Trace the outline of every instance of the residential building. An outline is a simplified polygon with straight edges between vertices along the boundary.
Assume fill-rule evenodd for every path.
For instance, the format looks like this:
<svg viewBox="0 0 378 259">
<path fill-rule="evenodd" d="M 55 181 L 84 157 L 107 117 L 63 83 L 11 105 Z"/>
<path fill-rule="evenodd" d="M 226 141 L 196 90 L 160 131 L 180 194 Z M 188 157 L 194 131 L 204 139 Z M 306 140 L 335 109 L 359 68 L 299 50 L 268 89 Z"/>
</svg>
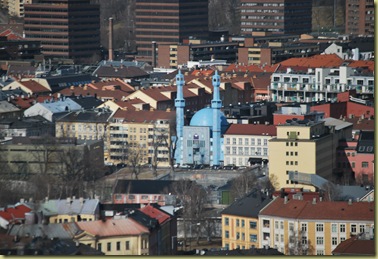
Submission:
<svg viewBox="0 0 378 259">
<path fill-rule="evenodd" d="M 242 250 L 261 247 L 259 244 L 259 229 L 261 225 L 259 225 L 258 215 L 261 209 L 268 205 L 272 200 L 263 193 L 255 189 L 243 197 L 237 200 L 222 211 L 222 247 L 227 250 L 242 249 Z"/>
<path fill-rule="evenodd" d="M 137 0 L 135 8 L 135 34 L 138 53 L 136 60 L 151 62 L 155 68 L 157 58 L 156 47 L 162 44 L 175 44 L 182 43 L 185 38 L 196 37 L 203 39 L 208 37 L 208 0 L 191 0 L 193 1 L 177 0 L 168 1 L 160 0 Z"/>
<path fill-rule="evenodd" d="M 359 61 L 350 61 L 346 62 L 333 53 L 329 55 L 319 55 L 307 58 L 294 58 L 281 62 L 280 68 L 272 74 L 270 89 L 271 97 L 271 101 L 297 102 L 328 101 L 336 101 L 338 93 L 350 90 L 355 89 L 358 98 L 365 99 L 372 98 L 374 90 L 374 80 L 373 73 L 374 67 L 372 62 L 366 61 L 362 63 Z"/>
<path fill-rule="evenodd" d="M 232 42 L 219 41 L 215 42 L 208 42 L 204 40 L 190 39 L 181 44 L 171 44 L 167 45 L 159 44 L 158 49 L 158 66 L 165 68 L 178 68 L 185 65 L 190 61 L 208 61 L 216 59 L 220 60 L 224 60 L 228 63 L 232 63 L 237 61 L 237 57 L 238 43 Z"/>
<path fill-rule="evenodd" d="M 143 165 L 147 164 L 158 167 L 169 167 L 171 164 L 171 157 L 170 153 L 172 124 L 174 120 L 174 112 L 153 110 L 148 111 L 142 110 L 126 110 L 118 109 L 109 121 L 108 126 L 108 132 L 109 136 L 107 144 L 109 153 L 106 158 L 106 162 L 115 164 L 119 163 L 130 164 L 132 159 L 138 154 L 140 155 L 138 161 L 133 161 L 138 165 Z"/>
<path fill-rule="evenodd" d="M 373 36 L 375 31 L 374 6 L 374 0 L 347 0 L 345 6 L 346 6 L 345 11 L 345 33 L 349 34 L 360 35 L 369 35 Z"/>
<path fill-rule="evenodd" d="M 14 206 L 8 206 L 5 208 L 1 208 L 0 213 L 0 227 L 4 229 L 8 229 L 10 226 L 8 225 L 20 224 L 24 224 L 26 220 L 27 215 L 32 209 L 28 206 L 22 203 L 23 204 L 17 204 Z"/>
<path fill-rule="evenodd" d="M 22 112 L 21 109 L 20 109 L 11 103 L 5 100 L 1 101 L 0 102 L 0 117 L 1 119 L 12 118 L 17 118 L 21 116 L 22 116 Z"/>
<path fill-rule="evenodd" d="M 90 0 L 61 0 L 57 1 L 43 0 L 39 0 L 29 4 L 24 4 L 24 23 L 25 37 L 28 39 L 41 41 L 42 53 L 46 58 L 59 59 L 69 59 L 75 62 L 80 61 L 99 61 L 100 37 L 100 19 L 100 12 L 98 4 L 92 4 Z"/>
<path fill-rule="evenodd" d="M 304 120 L 288 120 L 285 124 L 277 125 L 277 137 L 269 140 L 268 145 L 269 152 L 268 156 L 269 162 L 269 174 L 276 177 L 278 188 L 289 187 L 300 188 L 305 186 L 289 180 L 289 172 L 298 172 L 308 174 L 313 174 L 321 176 L 326 179 L 331 179 L 333 176 L 333 170 L 336 166 L 336 150 L 339 140 L 334 133 L 330 133 L 323 120 L 318 122 Z M 314 190 L 314 187 L 306 186 L 310 189 Z"/>
<path fill-rule="evenodd" d="M 33 41 L 27 40 L 10 29 L 8 29 L 0 33 L 0 43 L 3 47 L 0 56 L 2 60 L 31 60 L 36 58 L 36 56 L 41 54 L 41 46 L 40 42 L 35 40 Z"/>
<path fill-rule="evenodd" d="M 125 218 L 123 219 L 101 220 L 81 222 L 76 223 L 82 232 L 75 235 L 74 240 L 80 243 L 88 245 L 102 252 L 106 255 L 149 255 L 149 229 L 134 220 L 130 218 Z"/>
<path fill-rule="evenodd" d="M 256 163 L 263 164 L 268 162 L 268 141 L 277 135 L 275 125 L 265 124 L 231 124 L 224 135 L 224 165 L 233 164 L 237 166 L 250 166 Z"/>
<path fill-rule="evenodd" d="M 161 206 L 170 205 L 176 205 L 176 196 L 173 192 L 173 187 L 174 181 L 166 180 L 117 180 L 113 193 L 112 199 L 114 204 L 135 203 L 139 204 L 141 203 L 145 204 L 156 203 Z"/>
<path fill-rule="evenodd" d="M 263 124 L 267 123 L 269 124 L 273 124 L 273 114 L 277 108 L 276 103 L 270 102 L 257 102 L 241 103 L 236 104 L 232 104 L 221 108 L 225 115 L 230 123 L 239 124 Z"/>
<path fill-rule="evenodd" d="M 24 4 L 28 4 L 32 3 L 32 0 L 14 0 L 8 2 L 8 12 L 10 16 L 23 17 L 24 17 Z"/>
<path fill-rule="evenodd" d="M 375 256 L 376 252 L 375 247 L 374 233 L 373 235 L 359 234 L 360 235 L 353 236 L 342 242 L 332 251 L 332 255 L 343 256 Z"/>
<path fill-rule="evenodd" d="M 20 88 L 25 94 L 30 95 L 36 94 L 41 95 L 47 95 L 51 93 L 51 89 L 47 86 L 47 87 L 39 83 L 29 79 L 26 79 L 22 80 L 17 80 L 9 84 L 3 88 L 2 89 L 3 91 Z"/>
<path fill-rule="evenodd" d="M 82 107 L 71 99 L 69 98 L 66 98 L 54 101 L 53 99 L 49 100 L 46 100 L 42 103 L 37 103 L 32 106 L 24 111 L 24 116 L 27 117 L 37 116 L 39 115 L 51 122 L 54 122 L 59 118 L 73 111 L 79 111 L 83 108 Z"/>
<path fill-rule="evenodd" d="M 297 34 L 308 33 L 312 31 L 312 1 L 307 0 L 299 2 L 295 0 L 272 0 L 268 1 L 260 0 L 242 0 L 240 9 L 241 15 L 241 35 L 249 34 L 252 32 L 271 32 L 279 34 Z"/>
<path fill-rule="evenodd" d="M 0 146 L 0 151 L 4 154 L 1 162 L 9 164 L 12 176 L 20 176 L 29 177 L 35 174 L 41 173 L 41 167 L 45 168 L 46 173 L 56 174 L 56 173 L 61 171 L 64 166 L 64 161 L 62 156 L 67 152 L 75 152 L 86 157 L 90 157 L 90 165 L 94 168 L 102 168 L 104 164 L 104 154 L 103 141 L 97 140 L 78 140 L 74 138 L 48 138 L 40 136 L 38 137 L 13 137 L 12 140 L 5 142 Z M 46 152 L 50 153 L 48 157 L 44 156 Z"/>
<path fill-rule="evenodd" d="M 75 197 L 70 198 L 64 199 L 48 199 L 42 202 L 39 206 L 36 212 L 41 212 L 44 220 L 46 220 L 50 223 L 64 223 L 71 222 L 90 221 L 94 221 L 99 219 L 100 212 L 99 211 L 99 199 L 88 199 L 80 198 L 76 199 Z"/>
<path fill-rule="evenodd" d="M 317 122 L 323 119 L 324 117 L 324 113 L 320 111 L 311 111 L 310 109 L 310 105 L 306 104 L 293 103 L 290 103 L 286 104 L 278 105 L 281 106 L 278 111 L 276 111 L 273 115 L 273 124 L 276 125 L 284 124 L 289 120 L 305 120 Z"/>
<path fill-rule="evenodd" d="M 260 211 L 258 218 L 259 222 L 259 243 L 260 247 L 268 246 L 273 247 L 287 255 L 331 255 L 333 250 L 342 242 L 349 238 L 352 235 L 356 235 L 360 233 L 369 232 L 374 226 L 374 211 L 375 202 L 329 201 L 323 201 L 315 198 L 311 201 L 296 199 L 291 199 L 278 197 Z"/>
</svg>

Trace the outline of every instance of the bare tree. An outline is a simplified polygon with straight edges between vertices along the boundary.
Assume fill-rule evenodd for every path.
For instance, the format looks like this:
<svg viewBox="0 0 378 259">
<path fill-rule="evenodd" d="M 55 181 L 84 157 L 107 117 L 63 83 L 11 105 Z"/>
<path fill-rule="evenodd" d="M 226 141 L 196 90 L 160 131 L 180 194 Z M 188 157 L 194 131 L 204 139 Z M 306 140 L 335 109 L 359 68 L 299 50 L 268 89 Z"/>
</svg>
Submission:
<svg viewBox="0 0 378 259">
<path fill-rule="evenodd" d="M 252 189 L 256 187 L 258 183 L 257 178 L 254 172 L 252 172 L 247 169 L 247 170 L 243 171 L 241 175 L 233 179 L 231 187 L 231 195 L 234 199 L 238 199 L 242 197 L 246 194 L 250 192 Z"/>
<path fill-rule="evenodd" d="M 170 140 L 169 127 L 160 127 L 155 123 L 154 122 L 153 132 L 153 136 L 151 145 L 152 149 L 152 154 L 151 165 L 155 178 L 157 175 L 157 169 L 159 161 L 159 153 L 168 154 L 168 157 L 170 153 Z M 169 156 L 168 160 L 171 158 Z M 162 124 L 165 125 L 167 124 Z"/>
<path fill-rule="evenodd" d="M 321 190 L 323 191 L 324 195 L 324 199 L 330 201 L 334 201 L 338 199 L 336 198 L 339 198 L 341 194 L 341 191 L 339 187 L 331 182 L 327 182 L 321 186 Z"/>
<path fill-rule="evenodd" d="M 141 171 L 141 167 L 143 160 L 144 156 L 143 151 L 139 143 L 134 143 L 135 145 L 134 147 L 130 147 L 128 153 L 128 164 L 131 172 L 132 173 L 130 174 L 135 176 L 135 179 L 138 179 L 138 175 L 139 175 Z"/>
<path fill-rule="evenodd" d="M 300 230 L 289 229 L 289 239 L 285 246 L 286 255 L 313 255 L 314 253 L 314 248 L 310 241 L 307 237 L 305 233 L 300 229 Z"/>
</svg>

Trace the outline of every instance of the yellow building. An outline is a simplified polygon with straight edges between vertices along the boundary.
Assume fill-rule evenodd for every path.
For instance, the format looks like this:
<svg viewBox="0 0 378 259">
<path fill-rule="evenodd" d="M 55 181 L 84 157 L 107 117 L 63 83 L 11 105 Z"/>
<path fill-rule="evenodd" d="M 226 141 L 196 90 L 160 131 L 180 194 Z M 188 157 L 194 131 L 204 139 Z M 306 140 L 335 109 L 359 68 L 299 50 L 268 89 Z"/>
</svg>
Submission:
<svg viewBox="0 0 378 259">
<path fill-rule="evenodd" d="M 102 220 L 82 222 L 77 223 L 78 226 L 83 232 L 75 236 L 74 240 L 92 247 L 108 255 L 149 255 L 149 230 L 135 221 L 129 218 L 124 219 L 110 220 Z"/>
<path fill-rule="evenodd" d="M 24 17 L 24 4 L 31 4 L 32 2 L 32 0 L 11 0 L 6 2 L 8 2 L 8 9 L 9 15 L 19 17 Z"/>
<path fill-rule="evenodd" d="M 257 190 L 253 190 L 253 191 L 233 203 L 228 207 L 222 211 L 222 246 L 223 248 L 232 250 L 237 248 L 244 249 L 248 249 L 252 247 L 259 247 L 259 231 L 258 212 L 272 200 L 268 198 L 264 194 Z"/>
<path fill-rule="evenodd" d="M 259 224 L 259 243 L 260 247 L 269 246 L 277 249 L 287 255 L 332 255 L 332 251 L 336 248 L 339 243 L 358 233 L 367 232 L 374 228 L 374 210 L 375 206 L 374 202 L 355 202 L 357 203 L 339 201 L 335 202 L 331 201 L 322 201 L 315 198 L 311 201 L 284 198 L 276 198 L 276 199 L 260 211 L 258 218 Z"/>
<path fill-rule="evenodd" d="M 61 199 L 46 200 L 41 204 L 40 211 L 42 212 L 43 216 L 48 218 L 49 223 L 63 223 L 85 221 L 93 221 L 99 218 L 99 199 L 87 199 L 81 198 L 77 199 L 73 198 Z"/>
<path fill-rule="evenodd" d="M 274 175 L 277 181 L 277 188 L 289 187 L 294 187 L 299 188 L 303 187 L 314 191 L 314 187 L 309 186 L 305 186 L 289 180 L 289 173 L 290 171 L 308 174 L 316 174 L 326 179 L 330 179 L 336 163 L 336 150 L 338 143 L 338 138 L 332 133 L 328 133 L 328 128 L 324 126 L 324 121 L 318 122 L 314 122 L 292 121 L 294 122 L 277 125 L 277 137 L 270 140 L 268 144 L 269 156 L 269 172 L 270 176 Z"/>
</svg>

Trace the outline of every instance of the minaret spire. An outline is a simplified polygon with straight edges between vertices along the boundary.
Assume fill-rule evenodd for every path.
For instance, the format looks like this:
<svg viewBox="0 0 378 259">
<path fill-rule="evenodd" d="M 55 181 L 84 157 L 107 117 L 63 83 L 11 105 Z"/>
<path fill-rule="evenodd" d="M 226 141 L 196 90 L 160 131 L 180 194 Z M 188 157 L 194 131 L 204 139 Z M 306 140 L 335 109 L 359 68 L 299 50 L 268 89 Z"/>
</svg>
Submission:
<svg viewBox="0 0 378 259">
<path fill-rule="evenodd" d="M 176 162 L 182 165 L 183 161 L 182 156 L 183 149 L 182 151 L 182 139 L 183 135 L 184 119 L 184 113 L 185 101 L 183 95 L 183 87 L 185 83 L 183 73 L 182 75 L 181 70 L 179 70 L 177 76 L 176 74 L 177 95 L 176 100 L 175 98 L 176 116 L 176 129 L 177 133 L 176 152 L 175 154 Z"/>
<path fill-rule="evenodd" d="M 213 155 L 213 165 L 219 166 L 220 162 L 220 151 L 221 145 L 220 147 L 221 130 L 220 111 L 222 105 L 220 97 L 220 89 L 219 91 L 220 83 L 220 76 L 218 75 L 218 71 L 215 71 L 215 74 L 212 79 L 213 89 L 213 98 L 211 102 L 211 105 L 213 113 L 213 127 L 212 125 L 213 131 L 213 143 L 212 147 Z"/>
</svg>

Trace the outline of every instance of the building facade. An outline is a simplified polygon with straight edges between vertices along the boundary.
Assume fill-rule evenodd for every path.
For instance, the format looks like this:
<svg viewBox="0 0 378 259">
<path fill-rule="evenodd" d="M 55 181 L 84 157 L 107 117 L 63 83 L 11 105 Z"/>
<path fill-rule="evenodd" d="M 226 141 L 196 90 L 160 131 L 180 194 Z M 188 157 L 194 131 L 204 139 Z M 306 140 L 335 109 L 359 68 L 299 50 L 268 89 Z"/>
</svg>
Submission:
<svg viewBox="0 0 378 259">
<path fill-rule="evenodd" d="M 42 53 L 45 57 L 50 58 L 78 60 L 87 61 L 99 55 L 100 43 L 100 23 L 99 18 L 100 14 L 99 5 L 95 4 L 91 4 L 90 0 L 61 0 L 57 1 L 39 0 L 29 4 L 24 5 L 25 10 L 24 25 L 25 37 L 28 39 L 41 41 Z"/>
<path fill-rule="evenodd" d="M 289 187 L 293 187 L 298 188 L 302 187 L 314 190 L 314 187 L 300 185 L 294 181 L 289 180 L 289 172 L 297 172 L 309 174 L 316 174 L 326 179 L 330 179 L 336 164 L 336 149 L 338 145 L 338 138 L 332 133 L 328 133 L 328 127 L 325 128 L 324 121 L 316 122 L 302 120 L 294 121 L 288 120 L 285 124 L 277 125 L 277 137 L 272 139 L 268 142 L 269 156 L 269 172 L 276 177 L 278 188 Z"/>
<path fill-rule="evenodd" d="M 296 0 L 271 0 L 267 1 L 263 0 L 242 0 L 240 9 L 241 13 L 241 34 L 249 34 L 256 31 L 261 32 L 272 32 L 280 34 L 297 34 L 308 33 L 312 31 L 312 23 L 311 19 L 312 15 L 312 1 L 308 0 L 299 2 Z"/>
<path fill-rule="evenodd" d="M 13 0 L 8 2 L 8 11 L 9 15 L 19 17 L 24 17 L 24 4 L 28 4 L 32 3 L 32 0 Z"/>
<path fill-rule="evenodd" d="M 350 202 L 322 201 L 315 198 L 311 201 L 303 200 L 298 200 L 279 197 L 260 211 L 258 219 L 259 229 L 259 243 L 260 247 L 269 246 L 277 249 L 287 255 L 331 255 L 333 250 L 341 243 L 353 235 L 366 232 L 374 228 L 374 202 Z"/>
<path fill-rule="evenodd" d="M 360 35 L 369 35 L 373 36 L 375 31 L 374 21 L 375 23 L 374 14 L 374 0 L 347 0 L 345 6 L 345 33 L 349 34 Z"/>
<path fill-rule="evenodd" d="M 136 18 L 135 25 L 135 33 L 138 55 L 137 60 L 150 62 L 156 66 L 156 47 L 161 44 L 177 44 L 190 37 L 207 38 L 208 32 L 208 0 L 193 0 L 189 1 L 183 0 L 172 0 L 168 1 L 160 0 L 137 0 L 135 14 Z"/>
</svg>

